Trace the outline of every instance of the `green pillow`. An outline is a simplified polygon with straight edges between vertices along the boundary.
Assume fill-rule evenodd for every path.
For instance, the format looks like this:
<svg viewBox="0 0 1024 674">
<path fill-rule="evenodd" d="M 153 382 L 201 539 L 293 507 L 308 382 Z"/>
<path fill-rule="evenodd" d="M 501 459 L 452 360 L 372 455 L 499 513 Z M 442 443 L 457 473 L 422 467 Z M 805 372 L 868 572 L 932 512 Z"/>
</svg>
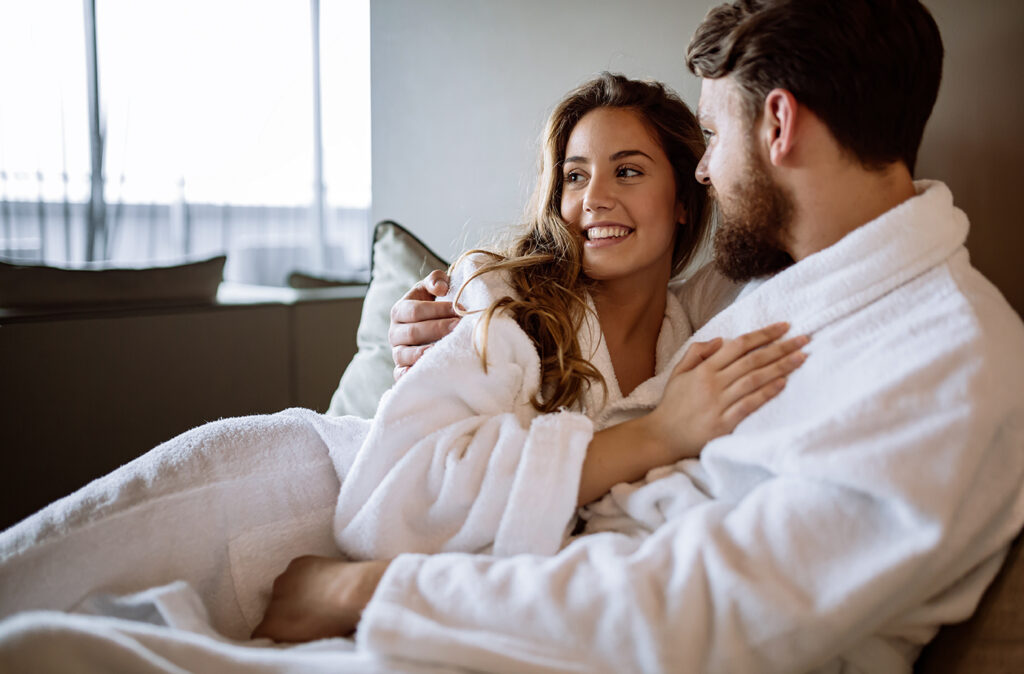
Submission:
<svg viewBox="0 0 1024 674">
<path fill-rule="evenodd" d="M 392 221 L 382 221 L 376 225 L 371 256 L 371 279 L 366 293 L 357 334 L 357 352 L 346 369 L 332 398 L 327 415 L 354 415 L 369 419 L 374 415 L 380 398 L 386 390 L 392 386 L 394 364 L 388 339 L 391 307 L 417 282 L 434 270 L 447 268 L 449 265 L 406 229 Z"/>
</svg>

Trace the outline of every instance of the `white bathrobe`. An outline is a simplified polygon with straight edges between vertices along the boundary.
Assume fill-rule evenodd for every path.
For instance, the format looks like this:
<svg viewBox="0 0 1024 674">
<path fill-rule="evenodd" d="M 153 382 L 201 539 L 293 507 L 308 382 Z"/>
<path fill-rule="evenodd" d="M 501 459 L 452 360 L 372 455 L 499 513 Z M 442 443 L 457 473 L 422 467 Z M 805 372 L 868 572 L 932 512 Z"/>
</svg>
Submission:
<svg viewBox="0 0 1024 674">
<path fill-rule="evenodd" d="M 608 532 L 576 539 L 557 556 L 400 555 L 393 561 L 362 618 L 356 641 L 367 652 L 456 663 L 485 671 L 662 672 L 903 672 L 941 623 L 962 620 L 970 614 L 1024 520 L 1024 326 L 995 288 L 970 266 L 964 244 L 969 223 L 943 184 L 921 182 L 919 195 L 770 279 L 745 289 L 740 298 L 701 327 L 692 338 L 730 337 L 784 319 L 796 334 L 813 333 L 807 363 L 791 376 L 783 393 L 703 451 L 700 459 L 652 472 L 643 484 L 621 485 L 592 510 L 587 527 Z M 680 291 L 695 326 L 712 310 L 720 286 L 710 271 Z M 633 393 L 635 397 L 661 389 L 669 368 Z M 623 404 L 601 423 L 613 423 L 631 414 Z"/>
<path fill-rule="evenodd" d="M 341 487 L 335 521 L 336 540 L 343 553 L 358 559 L 387 559 L 404 552 L 488 552 L 502 556 L 524 553 L 553 554 L 560 549 L 574 520 L 582 464 L 593 433 L 610 425 L 609 419 L 624 420 L 651 410 L 660 399 L 663 385 L 640 388 L 623 398 L 595 314 L 587 312 L 580 334 L 581 351 L 603 376 L 606 386 L 592 385 L 575 410 L 542 415 L 530 404 L 540 386 L 540 360 L 532 341 L 511 316 L 499 311 L 485 328 L 479 310 L 512 293 L 502 274 L 488 273 L 468 283 L 458 300 L 469 312 L 452 334 L 433 347 L 381 400 L 368 435 L 353 462 L 346 447 L 336 454 Z M 661 374 L 693 331 L 678 299 L 670 293 L 656 347 L 655 372 Z M 478 266 L 481 258 L 471 258 L 457 268 L 451 286 L 458 289 Z M 488 368 L 483 368 L 480 356 L 486 331 Z"/>
</svg>

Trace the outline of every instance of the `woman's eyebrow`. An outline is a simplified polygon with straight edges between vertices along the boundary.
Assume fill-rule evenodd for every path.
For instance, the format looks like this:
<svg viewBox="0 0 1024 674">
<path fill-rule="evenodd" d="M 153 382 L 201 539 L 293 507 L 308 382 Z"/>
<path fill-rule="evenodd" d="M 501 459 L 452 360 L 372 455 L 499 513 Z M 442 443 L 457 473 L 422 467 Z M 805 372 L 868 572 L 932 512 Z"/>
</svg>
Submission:
<svg viewBox="0 0 1024 674">
<path fill-rule="evenodd" d="M 653 158 L 645 152 L 634 149 L 629 150 L 623 150 L 615 153 L 609 157 L 610 160 L 615 161 L 626 157 L 638 155 L 645 157 L 649 160 L 653 161 Z"/>
<path fill-rule="evenodd" d="M 625 150 L 621 150 L 609 156 L 609 161 L 615 161 L 626 157 L 639 155 L 653 161 L 652 157 L 643 151 L 635 149 L 629 149 Z M 564 164 L 575 163 L 586 163 L 588 159 L 582 156 L 572 156 L 564 159 L 562 163 Z"/>
</svg>

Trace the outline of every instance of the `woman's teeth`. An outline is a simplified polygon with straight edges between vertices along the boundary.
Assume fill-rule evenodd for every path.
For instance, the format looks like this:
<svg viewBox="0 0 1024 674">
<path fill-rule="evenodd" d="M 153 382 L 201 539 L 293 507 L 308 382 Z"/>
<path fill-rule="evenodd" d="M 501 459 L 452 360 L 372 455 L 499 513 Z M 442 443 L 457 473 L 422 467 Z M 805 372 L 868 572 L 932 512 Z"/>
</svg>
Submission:
<svg viewBox="0 0 1024 674">
<path fill-rule="evenodd" d="M 596 240 L 601 239 L 623 237 L 628 235 L 633 230 L 624 226 L 599 226 L 589 228 L 586 232 L 588 240 Z"/>
</svg>

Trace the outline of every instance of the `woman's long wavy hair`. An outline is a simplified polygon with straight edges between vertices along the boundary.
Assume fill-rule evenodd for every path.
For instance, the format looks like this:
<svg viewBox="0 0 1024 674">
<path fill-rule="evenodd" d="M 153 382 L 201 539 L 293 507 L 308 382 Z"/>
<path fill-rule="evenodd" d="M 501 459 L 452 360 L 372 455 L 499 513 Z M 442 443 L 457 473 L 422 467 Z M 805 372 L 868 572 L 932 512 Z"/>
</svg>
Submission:
<svg viewBox="0 0 1024 674">
<path fill-rule="evenodd" d="M 459 296 L 469 281 L 482 274 L 499 270 L 506 272 L 516 296 L 498 299 L 485 310 L 480 325 L 483 332 L 481 359 L 486 370 L 486 330 L 495 311 L 505 308 L 532 339 L 541 357 L 541 387 L 531 403 L 540 412 L 547 413 L 578 404 L 586 388 L 596 382 L 606 387 L 603 377 L 583 353 L 578 336 L 588 309 L 587 293 L 594 284 L 583 272 L 583 235 L 564 221 L 560 214 L 563 180 L 563 164 L 569 136 L 581 117 L 598 108 L 617 108 L 635 111 L 658 139 L 673 168 L 677 198 L 685 206 L 686 222 L 679 226 L 675 239 L 672 274 L 681 273 L 709 238 L 710 208 L 706 188 L 694 179 L 694 171 L 706 148 L 703 133 L 692 112 L 675 93 L 660 83 L 635 80 L 607 72 L 575 89 L 554 109 L 545 128 L 538 185 L 534 193 L 526 224 L 517 229 L 510 241 L 496 252 L 476 250 L 465 254 L 482 253 L 490 257 L 459 289 Z"/>
</svg>

